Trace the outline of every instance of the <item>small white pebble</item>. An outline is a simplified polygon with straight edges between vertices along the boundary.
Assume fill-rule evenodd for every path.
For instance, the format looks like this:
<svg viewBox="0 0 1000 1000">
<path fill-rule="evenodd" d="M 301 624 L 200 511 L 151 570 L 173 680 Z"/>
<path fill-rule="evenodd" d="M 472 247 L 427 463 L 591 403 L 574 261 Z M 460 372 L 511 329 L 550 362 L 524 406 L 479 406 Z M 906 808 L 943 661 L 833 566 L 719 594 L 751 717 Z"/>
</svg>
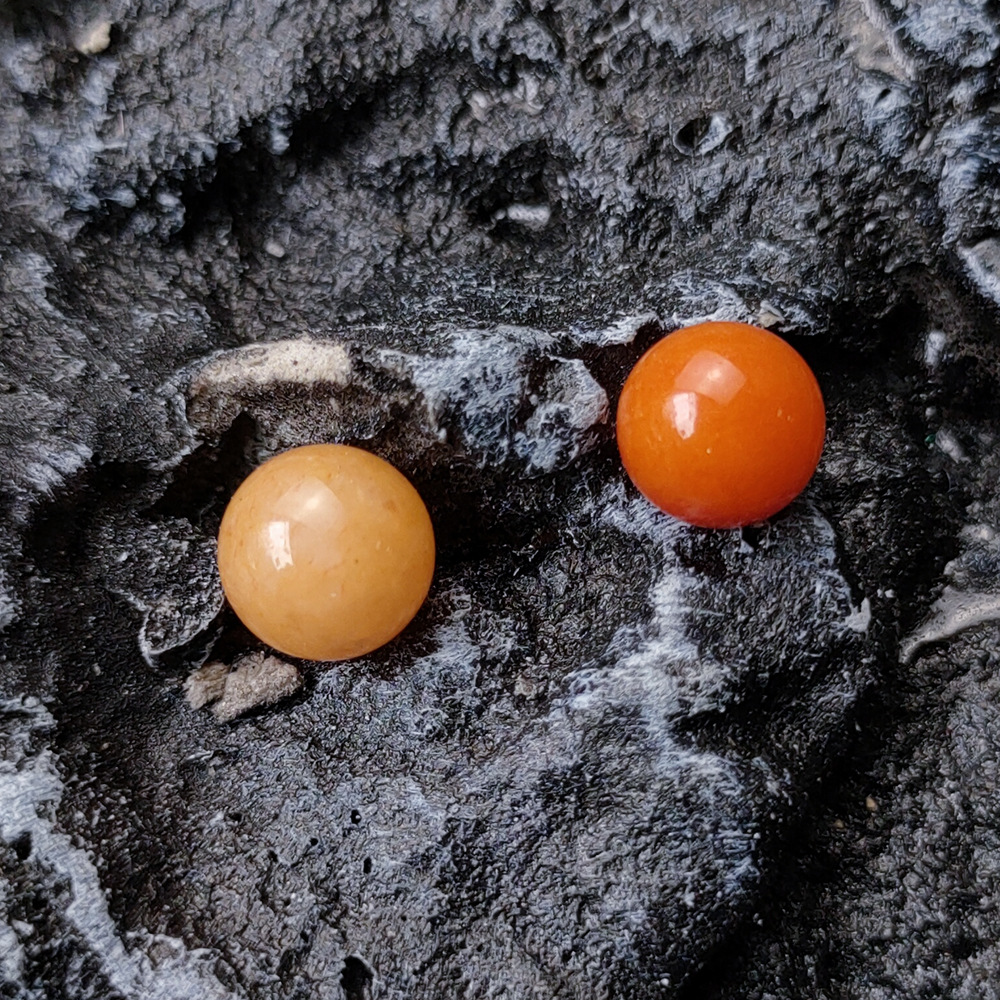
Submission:
<svg viewBox="0 0 1000 1000">
<path fill-rule="evenodd" d="M 519 674 L 515 680 L 514 691 L 515 695 L 531 699 L 535 697 L 537 693 L 537 689 L 536 685 L 529 677 L 524 674 Z"/>
<path fill-rule="evenodd" d="M 107 49 L 111 40 L 110 33 L 112 25 L 110 21 L 104 20 L 89 22 L 78 32 L 74 39 L 73 44 L 76 51 L 84 55 L 95 55 Z"/>
<path fill-rule="evenodd" d="M 286 248 L 276 240 L 270 239 L 265 242 L 264 247 L 265 252 L 275 258 L 280 259 L 284 257 L 286 253 Z"/>
<path fill-rule="evenodd" d="M 769 328 L 784 322 L 785 318 L 781 311 L 767 300 L 761 301 L 757 319 L 757 324 L 762 327 Z"/>
<path fill-rule="evenodd" d="M 942 331 L 934 330 L 928 332 L 925 339 L 924 350 L 924 361 L 927 366 L 931 368 L 936 367 L 940 361 L 945 347 L 947 343 L 947 335 Z"/>
<path fill-rule="evenodd" d="M 552 211 L 548 204 L 535 204 L 513 203 L 495 213 L 495 219 L 505 218 L 512 222 L 520 224 L 530 229 L 542 229 L 550 222 Z"/>
<path fill-rule="evenodd" d="M 946 428 L 940 428 L 935 435 L 934 442 L 939 449 L 955 462 L 962 462 L 967 461 L 967 456 L 964 449 L 955 434 Z"/>
</svg>

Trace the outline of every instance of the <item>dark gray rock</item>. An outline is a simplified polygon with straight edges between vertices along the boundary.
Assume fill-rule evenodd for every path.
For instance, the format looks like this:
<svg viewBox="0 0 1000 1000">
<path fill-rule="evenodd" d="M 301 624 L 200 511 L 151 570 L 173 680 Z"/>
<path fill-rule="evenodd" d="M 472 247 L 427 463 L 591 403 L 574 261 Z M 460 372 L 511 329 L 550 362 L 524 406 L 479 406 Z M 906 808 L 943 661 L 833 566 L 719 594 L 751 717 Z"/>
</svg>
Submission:
<svg viewBox="0 0 1000 1000">
<path fill-rule="evenodd" d="M 987 995 L 995 947 L 994 686 L 988 642 L 996 613 L 995 304 L 1000 303 L 995 69 L 1000 23 L 990 3 L 524 5 L 206 4 L 0 7 L 0 512 L 0 990 L 4 996 L 386 998 Z M 395 461 L 421 489 L 435 520 L 441 561 L 430 601 L 398 642 L 349 664 L 258 671 L 261 648 L 221 606 L 212 542 L 225 501 L 247 470 L 275 450 L 314 439 L 359 443 Z M 765 527 L 721 534 L 687 528 L 655 513 L 626 484 L 614 451 L 611 414 L 627 368 L 666 329 L 708 317 L 752 320 L 784 332 L 813 362 L 828 398 L 830 433 L 821 471 L 804 496 Z M 208 661 L 236 665 L 233 695 L 222 721 L 184 699 L 185 679 Z"/>
</svg>

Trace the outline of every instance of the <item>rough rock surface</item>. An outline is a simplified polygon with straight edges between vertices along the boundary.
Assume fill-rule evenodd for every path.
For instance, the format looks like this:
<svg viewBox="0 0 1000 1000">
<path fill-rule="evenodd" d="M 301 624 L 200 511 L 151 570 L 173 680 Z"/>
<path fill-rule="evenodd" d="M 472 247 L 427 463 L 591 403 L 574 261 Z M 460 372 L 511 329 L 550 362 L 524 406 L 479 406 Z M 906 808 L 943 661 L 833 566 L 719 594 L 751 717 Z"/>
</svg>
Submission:
<svg viewBox="0 0 1000 1000">
<path fill-rule="evenodd" d="M 1000 16 L 986 0 L 846 0 L 842 3 L 364 3 L 93 0 L 69 7 L 2 0 L 0 24 L 0 997 L 589 998 L 995 996 L 999 930 L 996 621 L 1000 616 L 996 335 L 1000 282 L 1000 138 L 996 119 Z M 227 496 L 255 462 L 278 449 L 316 439 L 361 443 L 397 463 L 422 490 L 436 523 L 441 562 L 430 602 L 397 643 L 347 665 L 273 665 L 221 604 L 212 541 Z M 658 516 L 625 484 L 612 444 L 612 411 L 627 367 L 665 330 L 711 316 L 756 321 L 786 334 L 815 366 L 829 403 L 829 446 L 805 496 L 764 528 L 713 534 Z M 205 663 L 235 664 L 232 699 L 221 720 L 185 699 L 185 680 Z"/>
</svg>

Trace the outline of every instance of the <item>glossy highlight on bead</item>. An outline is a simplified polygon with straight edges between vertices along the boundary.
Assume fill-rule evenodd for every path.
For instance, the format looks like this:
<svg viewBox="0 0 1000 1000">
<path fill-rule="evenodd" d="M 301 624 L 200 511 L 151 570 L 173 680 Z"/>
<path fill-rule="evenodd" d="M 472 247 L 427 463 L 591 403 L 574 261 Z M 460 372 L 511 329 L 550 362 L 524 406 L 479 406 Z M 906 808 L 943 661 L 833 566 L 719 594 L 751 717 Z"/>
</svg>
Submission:
<svg viewBox="0 0 1000 1000">
<path fill-rule="evenodd" d="M 715 528 L 739 527 L 763 520 L 783 509 L 803 490 L 814 473 L 822 451 L 825 432 L 825 409 L 819 385 L 806 362 L 788 343 L 767 330 L 736 322 L 707 322 L 678 330 L 662 339 L 641 357 L 626 380 L 617 410 L 617 442 L 624 467 L 639 491 L 665 512 L 694 525 Z"/>
<path fill-rule="evenodd" d="M 238 618 L 259 638 L 282 653 L 311 660 L 339 660 L 363 655 L 389 642 L 412 620 L 426 598 L 434 571 L 435 545 L 432 522 L 420 495 L 404 475 L 384 460 L 362 449 L 338 444 L 319 444 L 293 448 L 260 465 L 238 488 L 224 514 L 218 535 L 218 564 L 223 590 Z"/>
</svg>

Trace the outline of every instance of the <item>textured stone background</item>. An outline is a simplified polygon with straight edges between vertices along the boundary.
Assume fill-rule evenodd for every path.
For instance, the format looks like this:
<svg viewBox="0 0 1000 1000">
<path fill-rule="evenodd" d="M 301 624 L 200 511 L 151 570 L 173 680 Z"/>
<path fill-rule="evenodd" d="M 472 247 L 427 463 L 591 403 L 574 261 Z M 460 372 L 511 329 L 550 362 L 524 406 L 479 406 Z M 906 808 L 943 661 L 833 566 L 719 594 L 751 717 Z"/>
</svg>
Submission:
<svg viewBox="0 0 1000 1000">
<path fill-rule="evenodd" d="M 0 45 L 0 997 L 497 998 L 979 998 L 1000 996 L 997 624 L 1000 612 L 996 310 L 1000 297 L 999 14 L 986 0 L 629 3 L 93 2 L 71 6 L 2 0 Z M 441 557 L 431 601 L 399 642 L 349 665 L 304 665 L 301 691 L 226 724 L 184 700 L 184 679 L 209 658 L 233 664 L 257 646 L 221 605 L 212 542 L 224 502 L 247 469 L 278 448 L 314 440 L 358 442 L 397 462 L 418 484 L 434 515 Z M 613 449 L 611 414 L 627 368 L 665 330 L 708 317 L 758 321 L 785 334 L 815 366 L 829 404 L 828 449 L 807 494 L 765 528 L 702 532 L 654 514 L 625 483 Z"/>
</svg>

